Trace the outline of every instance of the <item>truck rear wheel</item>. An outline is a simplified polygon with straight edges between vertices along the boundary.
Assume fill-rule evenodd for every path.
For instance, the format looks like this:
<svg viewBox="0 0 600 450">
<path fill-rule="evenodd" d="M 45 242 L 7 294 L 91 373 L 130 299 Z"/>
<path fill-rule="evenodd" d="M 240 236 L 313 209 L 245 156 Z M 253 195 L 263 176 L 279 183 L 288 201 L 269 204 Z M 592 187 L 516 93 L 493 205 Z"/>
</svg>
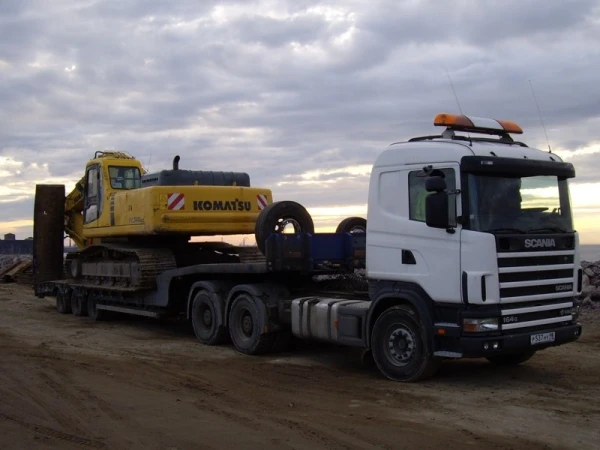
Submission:
<svg viewBox="0 0 600 450">
<path fill-rule="evenodd" d="M 349 217 L 341 221 L 336 229 L 336 233 L 344 232 L 345 233 L 366 233 L 367 227 L 367 223 L 366 219 L 359 217 Z"/>
<path fill-rule="evenodd" d="M 410 382 L 422 380 L 431 376 L 436 372 L 440 364 L 440 359 L 433 356 L 424 326 L 415 311 L 405 306 L 394 306 L 382 313 L 377 320 L 372 331 L 371 348 L 374 360 L 380 371 L 388 378 L 395 381 Z"/>
<path fill-rule="evenodd" d="M 265 255 L 265 243 L 271 234 L 282 233 L 289 227 L 293 227 L 295 233 L 301 232 L 314 233 L 314 224 L 310 215 L 304 207 L 298 203 L 291 201 L 282 201 L 272 203 L 262 210 L 258 217 L 255 227 L 255 237 L 259 250 Z"/>
<path fill-rule="evenodd" d="M 486 358 L 489 362 L 496 365 L 503 366 L 517 365 L 525 362 L 532 358 L 536 352 L 533 351 L 514 354 L 510 354 L 490 356 Z"/>
<path fill-rule="evenodd" d="M 261 312 L 250 295 L 244 293 L 239 295 L 234 299 L 229 316 L 229 330 L 232 341 L 237 350 L 245 354 L 254 355 L 262 354 L 268 352 L 272 347 L 274 340 L 274 334 L 270 333 L 263 333 L 262 327 L 263 319 L 261 316 Z"/>
<path fill-rule="evenodd" d="M 206 291 L 199 291 L 195 296 L 192 305 L 191 316 L 193 329 L 196 336 L 203 344 L 210 345 L 217 345 L 223 343 L 226 337 L 226 329 L 222 324 L 218 316 L 218 312 L 210 297 Z"/>
</svg>

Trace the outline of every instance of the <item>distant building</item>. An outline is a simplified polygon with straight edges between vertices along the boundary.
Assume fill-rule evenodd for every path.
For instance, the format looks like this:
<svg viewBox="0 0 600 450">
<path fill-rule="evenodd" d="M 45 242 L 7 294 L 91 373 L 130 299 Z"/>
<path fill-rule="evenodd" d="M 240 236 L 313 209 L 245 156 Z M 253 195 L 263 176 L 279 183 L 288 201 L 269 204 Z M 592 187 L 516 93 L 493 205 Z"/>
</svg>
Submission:
<svg viewBox="0 0 600 450">
<path fill-rule="evenodd" d="M 15 234 L 11 233 L 8 233 L 4 235 L 4 240 L 11 241 L 17 240 Z"/>
</svg>

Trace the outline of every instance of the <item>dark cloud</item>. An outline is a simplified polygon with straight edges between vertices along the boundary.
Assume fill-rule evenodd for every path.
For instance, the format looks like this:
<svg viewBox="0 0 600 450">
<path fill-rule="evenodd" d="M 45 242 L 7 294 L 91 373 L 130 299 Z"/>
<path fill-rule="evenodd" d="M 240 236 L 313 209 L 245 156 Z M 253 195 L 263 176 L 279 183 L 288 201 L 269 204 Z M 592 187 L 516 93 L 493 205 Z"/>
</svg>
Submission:
<svg viewBox="0 0 600 450">
<path fill-rule="evenodd" d="M 459 110 L 448 79 L 449 73 L 464 113 L 513 120 L 526 130 L 521 140 L 545 150 L 547 146 L 538 111 L 539 106 L 553 150 L 572 159 L 582 181 L 592 181 L 600 163 L 593 157 L 572 153 L 597 144 L 597 130 L 600 125 L 600 92 L 597 83 L 600 12 L 596 1 L 542 2 L 483 2 L 457 0 L 441 7 L 439 2 L 337 1 L 321 4 L 311 1 L 281 2 L 118 0 L 80 2 L 31 0 L 0 3 L 0 174 L 4 156 L 20 161 L 25 174 L 0 178 L 3 184 L 30 198 L 10 203 L 9 216 L 15 219 L 31 218 L 33 186 L 42 179 L 75 182 L 95 150 L 120 149 L 139 157 L 152 171 L 170 167 L 174 154 L 182 155 L 182 167 L 204 170 L 246 171 L 255 186 L 270 186 L 278 199 L 292 198 L 312 208 L 365 204 L 369 176 L 356 174 L 348 167 L 371 164 L 388 143 L 437 132 L 431 122 L 436 113 Z M 303 174 L 321 169 L 315 184 L 278 184 L 285 181 L 300 182 Z M 15 187 L 21 177 L 29 182 L 30 190 Z M 538 105 L 534 101 L 529 80 L 534 84 Z"/>
</svg>

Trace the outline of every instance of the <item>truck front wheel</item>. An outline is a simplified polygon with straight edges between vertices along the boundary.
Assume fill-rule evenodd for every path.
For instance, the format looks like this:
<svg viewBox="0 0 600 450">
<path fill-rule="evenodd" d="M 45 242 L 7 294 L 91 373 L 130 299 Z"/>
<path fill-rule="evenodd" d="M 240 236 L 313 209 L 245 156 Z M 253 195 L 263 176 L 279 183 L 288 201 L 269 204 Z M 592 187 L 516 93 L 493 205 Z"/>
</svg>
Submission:
<svg viewBox="0 0 600 450">
<path fill-rule="evenodd" d="M 440 366 L 440 359 L 433 356 L 426 333 L 425 328 L 418 316 L 411 308 L 404 306 L 394 306 L 382 313 L 377 320 L 372 331 L 371 348 L 374 360 L 381 373 L 393 381 L 411 382 L 418 381 L 432 376 Z"/>
</svg>

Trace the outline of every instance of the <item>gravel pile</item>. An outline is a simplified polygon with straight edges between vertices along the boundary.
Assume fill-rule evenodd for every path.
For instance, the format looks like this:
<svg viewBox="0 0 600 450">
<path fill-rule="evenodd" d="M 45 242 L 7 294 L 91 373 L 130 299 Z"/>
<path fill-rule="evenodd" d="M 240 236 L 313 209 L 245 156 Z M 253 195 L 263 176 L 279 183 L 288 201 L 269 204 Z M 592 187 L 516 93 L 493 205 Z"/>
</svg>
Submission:
<svg viewBox="0 0 600 450">
<path fill-rule="evenodd" d="M 592 308 L 598 308 L 600 304 L 600 261 L 591 262 L 583 261 L 582 263 L 583 273 L 581 303 L 581 307 Z"/>
</svg>

